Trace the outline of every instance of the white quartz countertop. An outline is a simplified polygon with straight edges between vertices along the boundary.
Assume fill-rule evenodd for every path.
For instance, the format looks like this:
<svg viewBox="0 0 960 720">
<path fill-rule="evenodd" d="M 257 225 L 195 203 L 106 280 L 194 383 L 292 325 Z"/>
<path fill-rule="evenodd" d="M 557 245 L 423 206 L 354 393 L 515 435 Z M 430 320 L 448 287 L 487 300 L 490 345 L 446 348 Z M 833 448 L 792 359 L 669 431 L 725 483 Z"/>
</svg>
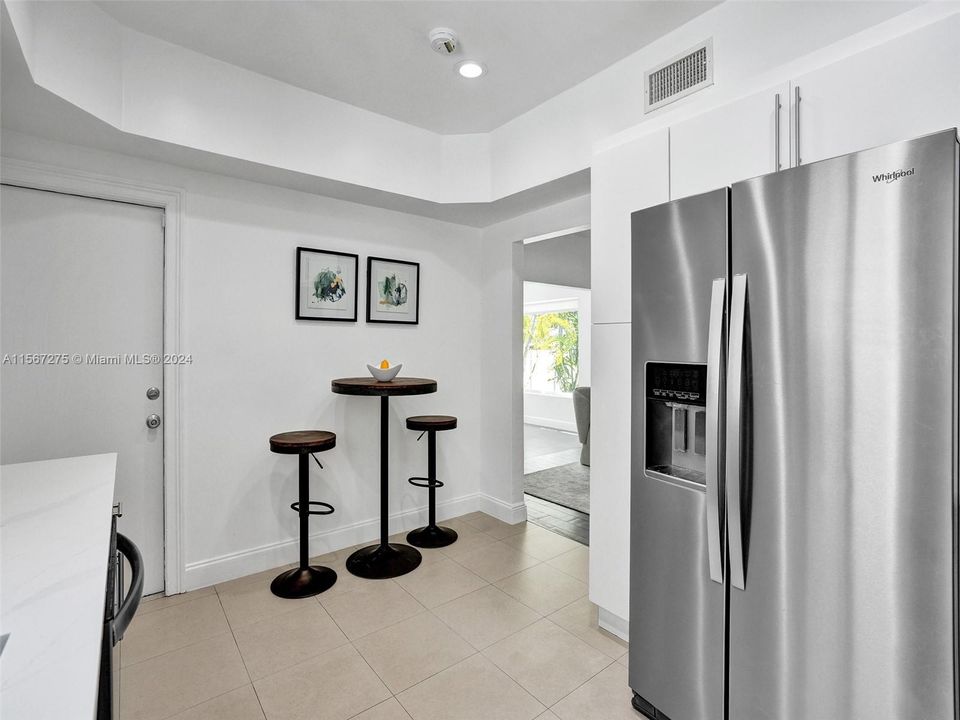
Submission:
<svg viewBox="0 0 960 720">
<path fill-rule="evenodd" d="M 0 466 L 0 634 L 11 634 L 0 658 L 0 719 L 9 720 L 87 720 L 95 718 L 116 463 L 116 453 Z"/>
</svg>

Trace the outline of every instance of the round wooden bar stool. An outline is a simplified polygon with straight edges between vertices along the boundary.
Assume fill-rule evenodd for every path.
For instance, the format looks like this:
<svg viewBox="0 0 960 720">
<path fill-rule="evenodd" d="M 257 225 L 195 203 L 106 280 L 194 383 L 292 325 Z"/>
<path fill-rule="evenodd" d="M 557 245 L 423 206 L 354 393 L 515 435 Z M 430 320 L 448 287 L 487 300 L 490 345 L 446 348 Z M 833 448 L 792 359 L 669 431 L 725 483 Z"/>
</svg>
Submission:
<svg viewBox="0 0 960 720">
<path fill-rule="evenodd" d="M 290 505 L 300 515 L 300 561 L 298 567 L 280 574 L 271 582 L 271 592 L 282 598 L 295 599 L 317 595 L 332 587 L 337 579 L 336 571 L 324 566 L 310 566 L 309 561 L 309 546 L 308 520 L 310 515 L 328 515 L 335 511 L 329 503 L 309 500 L 309 458 L 315 453 L 332 449 L 336 444 L 336 434 L 325 431 L 307 430 L 281 433 L 273 436 L 269 439 L 270 450 L 277 454 L 299 454 L 299 500 Z M 320 462 L 314 457 L 315 462 L 322 468 Z M 312 506 L 322 508 L 313 511 Z"/>
<path fill-rule="evenodd" d="M 436 490 L 445 484 L 436 478 L 436 432 L 455 429 L 457 425 L 457 417 L 442 415 L 409 416 L 405 421 L 408 429 L 420 431 L 428 435 L 428 477 L 412 477 L 408 480 L 412 485 L 428 488 L 429 494 L 428 509 L 429 517 L 427 526 L 410 531 L 405 539 L 412 545 L 423 548 L 436 548 L 448 546 L 456 541 L 458 536 L 455 530 L 436 525 Z"/>
</svg>

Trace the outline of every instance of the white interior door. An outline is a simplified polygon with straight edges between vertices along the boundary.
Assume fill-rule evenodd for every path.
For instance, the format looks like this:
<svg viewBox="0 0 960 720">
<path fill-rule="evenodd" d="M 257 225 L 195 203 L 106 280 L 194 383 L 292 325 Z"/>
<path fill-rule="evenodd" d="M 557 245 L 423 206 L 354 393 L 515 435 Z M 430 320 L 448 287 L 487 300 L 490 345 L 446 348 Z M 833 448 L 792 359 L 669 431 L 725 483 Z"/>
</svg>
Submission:
<svg viewBox="0 0 960 720">
<path fill-rule="evenodd" d="M 145 421 L 150 414 L 163 415 L 163 365 L 142 358 L 163 353 L 163 212 L 159 209 L 7 186 L 0 188 L 0 264 L 2 307 L 0 338 L 0 454 L 3 464 L 106 452 L 118 452 L 116 500 L 122 503 L 123 515 L 117 527 L 140 547 L 145 563 L 145 594 L 164 590 L 163 531 L 163 425 L 150 430 Z M 160 397 L 148 399 L 147 390 L 157 387 Z M 65 561 L 69 563 L 69 548 L 64 548 Z"/>
</svg>

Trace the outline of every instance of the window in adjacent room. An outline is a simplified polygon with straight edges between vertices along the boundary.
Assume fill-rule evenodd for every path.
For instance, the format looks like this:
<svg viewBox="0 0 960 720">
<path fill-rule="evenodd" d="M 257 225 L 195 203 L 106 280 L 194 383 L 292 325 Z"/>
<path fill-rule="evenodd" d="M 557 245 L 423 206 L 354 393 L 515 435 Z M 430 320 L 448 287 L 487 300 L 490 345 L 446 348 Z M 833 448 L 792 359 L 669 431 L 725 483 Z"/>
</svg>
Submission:
<svg viewBox="0 0 960 720">
<path fill-rule="evenodd" d="M 580 341 L 578 304 L 576 299 L 565 301 L 525 305 L 523 320 L 523 346 L 524 391 L 554 394 L 569 394 L 577 387 L 580 367 L 579 363 Z"/>
</svg>

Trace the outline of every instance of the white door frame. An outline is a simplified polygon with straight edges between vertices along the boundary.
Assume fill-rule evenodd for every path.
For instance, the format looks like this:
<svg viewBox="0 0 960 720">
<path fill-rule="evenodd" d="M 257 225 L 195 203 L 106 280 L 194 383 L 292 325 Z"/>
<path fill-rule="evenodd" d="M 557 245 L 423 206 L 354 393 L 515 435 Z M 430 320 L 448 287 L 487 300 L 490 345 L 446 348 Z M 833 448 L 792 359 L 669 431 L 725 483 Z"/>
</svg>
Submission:
<svg viewBox="0 0 960 720">
<path fill-rule="evenodd" d="M 165 216 L 164 236 L 163 319 L 163 354 L 179 354 L 181 350 L 181 303 L 180 270 L 183 191 L 177 188 L 137 183 L 122 179 L 53 166 L 0 157 L 0 183 L 99 199 L 132 203 L 162 209 Z M 163 367 L 164 392 L 163 397 L 164 437 L 163 461 L 164 529 L 164 591 L 166 596 L 181 593 L 184 568 L 182 534 L 181 475 L 181 427 L 180 416 L 181 398 L 180 365 L 166 363 Z"/>
<path fill-rule="evenodd" d="M 518 399 L 516 403 L 519 410 L 514 412 L 514 423 L 519 422 L 519 434 L 520 442 L 515 451 L 514 466 L 519 462 L 520 473 L 514 477 L 514 494 L 525 509 L 524 491 L 525 442 L 524 438 L 525 404 L 523 384 L 522 333 L 514 340 L 517 344 L 512 354 L 512 379 Z M 591 229 L 591 223 L 581 224 L 522 238 L 512 242 L 513 254 L 513 275 L 519 282 L 514 284 L 514 295 L 512 305 L 512 314 L 514 318 L 522 318 L 524 311 L 524 294 L 523 289 L 524 281 L 523 254 L 526 246 L 535 243 L 581 232 Z M 522 320 L 518 323 L 522 330 Z"/>
</svg>

